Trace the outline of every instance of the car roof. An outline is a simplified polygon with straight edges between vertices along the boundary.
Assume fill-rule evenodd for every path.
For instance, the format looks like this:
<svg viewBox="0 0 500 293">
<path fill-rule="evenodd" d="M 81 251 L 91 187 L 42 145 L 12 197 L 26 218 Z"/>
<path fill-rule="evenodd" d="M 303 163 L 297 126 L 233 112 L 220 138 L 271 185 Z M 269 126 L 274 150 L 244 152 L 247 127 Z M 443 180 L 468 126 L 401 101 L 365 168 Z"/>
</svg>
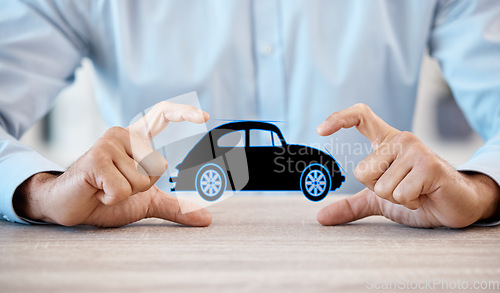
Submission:
<svg viewBox="0 0 500 293">
<path fill-rule="evenodd" d="M 258 129 L 265 130 L 270 130 L 275 131 L 279 133 L 281 133 L 278 127 L 273 124 L 265 122 L 255 121 L 239 121 L 237 122 L 233 122 L 221 125 L 212 130 L 219 129 L 242 130 Z"/>
</svg>

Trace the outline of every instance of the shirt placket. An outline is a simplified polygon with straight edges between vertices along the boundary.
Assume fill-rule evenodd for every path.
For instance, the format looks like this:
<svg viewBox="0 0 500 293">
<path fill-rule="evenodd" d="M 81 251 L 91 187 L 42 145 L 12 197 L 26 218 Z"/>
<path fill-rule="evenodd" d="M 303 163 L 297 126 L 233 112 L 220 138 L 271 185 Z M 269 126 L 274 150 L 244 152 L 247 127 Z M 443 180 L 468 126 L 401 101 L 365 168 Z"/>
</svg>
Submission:
<svg viewBox="0 0 500 293">
<path fill-rule="evenodd" d="M 254 38 L 253 47 L 256 65 L 256 86 L 258 117 L 263 120 L 285 120 L 286 104 L 285 75 L 283 60 L 283 43 L 281 39 L 280 20 L 280 1 L 276 0 L 255 0 L 252 2 Z"/>
</svg>

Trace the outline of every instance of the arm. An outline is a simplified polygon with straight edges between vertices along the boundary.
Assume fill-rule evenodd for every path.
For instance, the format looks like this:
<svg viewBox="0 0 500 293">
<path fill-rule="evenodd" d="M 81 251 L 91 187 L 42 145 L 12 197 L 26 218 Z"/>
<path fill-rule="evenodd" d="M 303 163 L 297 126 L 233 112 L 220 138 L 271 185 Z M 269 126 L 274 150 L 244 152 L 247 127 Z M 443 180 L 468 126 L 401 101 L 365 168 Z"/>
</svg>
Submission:
<svg viewBox="0 0 500 293">
<path fill-rule="evenodd" d="M 458 104 L 464 113 L 473 129 L 485 140 L 485 145 L 478 150 L 468 162 L 457 169 L 468 174 L 485 174 L 484 179 L 494 186 L 500 184 L 500 168 L 498 162 L 500 162 L 500 3 L 496 1 L 441 1 L 437 8 L 435 21 L 430 40 L 430 54 L 439 61 L 445 78 L 449 84 L 455 98 Z M 500 224 L 500 216 L 497 212 L 488 220 L 481 223 Z M 498 209 L 498 204 L 494 208 Z"/>
<path fill-rule="evenodd" d="M 86 48 L 82 40 L 74 30 L 64 25 L 65 20 L 60 17 L 55 5 L 47 3 L 42 6 L 38 6 L 17 1 L 6 1 L 0 10 L 0 79 L 0 187 L 0 213 L 4 215 L 4 219 L 20 222 L 24 222 L 14 211 L 12 205 L 12 199 L 15 189 L 25 180 L 34 174 L 45 171 L 63 171 L 61 167 L 49 161 L 17 140 L 33 123 L 45 115 L 51 107 L 58 92 L 72 81 L 74 72 L 79 64 L 81 59 L 86 53 Z"/>
</svg>

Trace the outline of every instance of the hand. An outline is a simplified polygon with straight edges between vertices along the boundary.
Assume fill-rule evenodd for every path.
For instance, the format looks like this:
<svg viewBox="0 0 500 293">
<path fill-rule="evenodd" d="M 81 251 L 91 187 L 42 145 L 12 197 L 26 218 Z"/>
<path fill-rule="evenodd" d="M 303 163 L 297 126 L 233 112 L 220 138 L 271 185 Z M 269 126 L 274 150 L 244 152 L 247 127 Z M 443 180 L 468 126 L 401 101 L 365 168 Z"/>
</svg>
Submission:
<svg viewBox="0 0 500 293">
<path fill-rule="evenodd" d="M 343 128 L 350 128 L 354 126 L 371 141 L 374 151 L 357 165 L 354 176 L 368 188 L 351 197 L 337 201 L 322 209 L 318 214 L 318 221 L 324 225 L 337 225 L 374 215 L 382 215 L 396 222 L 413 227 L 437 227 L 444 226 L 454 228 L 466 227 L 479 220 L 494 216 L 499 205 L 500 187 L 488 176 L 478 173 L 463 173 L 456 170 L 430 150 L 414 135 L 408 132 L 402 132 L 390 126 L 372 112 L 370 108 L 363 104 L 357 104 L 345 110 L 331 114 L 318 128 L 318 133 L 323 136 L 330 135 Z"/>
<path fill-rule="evenodd" d="M 187 204 L 161 191 L 154 185 L 167 168 L 167 160 L 150 147 L 152 138 L 163 130 L 169 122 L 188 121 L 201 124 L 208 120 L 208 114 L 194 107 L 166 102 L 160 102 L 138 121 L 127 128 L 114 127 L 108 130 L 87 153 L 80 158 L 65 172 L 59 175 L 39 173 L 27 180 L 18 188 L 14 197 L 14 206 L 18 214 L 29 219 L 37 220 L 69 226 L 83 224 L 107 227 L 121 226 L 144 218 L 155 217 L 193 226 L 208 226 L 211 222 L 211 216 L 204 208 L 182 215 L 180 205 Z"/>
</svg>

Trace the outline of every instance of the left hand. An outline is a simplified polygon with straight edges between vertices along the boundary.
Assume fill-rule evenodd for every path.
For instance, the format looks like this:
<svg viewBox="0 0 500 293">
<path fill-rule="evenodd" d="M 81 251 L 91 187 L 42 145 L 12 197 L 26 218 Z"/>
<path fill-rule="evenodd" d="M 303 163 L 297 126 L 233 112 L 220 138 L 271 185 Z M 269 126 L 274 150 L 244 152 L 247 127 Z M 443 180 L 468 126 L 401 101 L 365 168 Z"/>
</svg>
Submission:
<svg viewBox="0 0 500 293">
<path fill-rule="evenodd" d="M 413 227 L 445 227 L 457 228 L 469 226 L 479 220 L 490 218 L 495 215 L 499 205 L 500 187 L 494 180 L 484 174 L 471 172 L 467 173 L 459 172 L 429 149 L 412 133 L 398 130 L 390 126 L 372 112 L 368 105 L 358 104 L 347 109 L 332 114 L 318 128 L 318 134 L 325 136 L 330 135 L 341 129 L 354 127 L 371 141 L 374 151 L 358 164 L 354 172 L 355 177 L 367 187 L 352 197 L 336 201 L 318 212 L 318 221 L 324 225 L 334 225 L 346 223 L 372 215 L 382 215 L 396 222 Z"/>
<path fill-rule="evenodd" d="M 157 104 L 143 117 L 127 128 L 115 127 L 110 129 L 82 156 L 63 174 L 38 173 L 25 180 L 17 189 L 13 198 L 13 204 L 18 215 L 30 220 L 41 221 L 68 226 L 83 224 L 104 227 L 119 227 L 146 218 L 155 217 L 191 226 L 209 226 L 212 220 L 211 215 L 204 209 L 198 209 L 191 203 L 180 200 L 161 191 L 155 184 L 167 168 L 167 160 L 151 147 L 151 140 L 172 122 L 181 122 L 204 123 L 209 119 L 208 114 L 192 106 L 171 103 L 164 101 Z M 187 213 L 182 212 L 187 205 L 192 212 Z"/>
</svg>

